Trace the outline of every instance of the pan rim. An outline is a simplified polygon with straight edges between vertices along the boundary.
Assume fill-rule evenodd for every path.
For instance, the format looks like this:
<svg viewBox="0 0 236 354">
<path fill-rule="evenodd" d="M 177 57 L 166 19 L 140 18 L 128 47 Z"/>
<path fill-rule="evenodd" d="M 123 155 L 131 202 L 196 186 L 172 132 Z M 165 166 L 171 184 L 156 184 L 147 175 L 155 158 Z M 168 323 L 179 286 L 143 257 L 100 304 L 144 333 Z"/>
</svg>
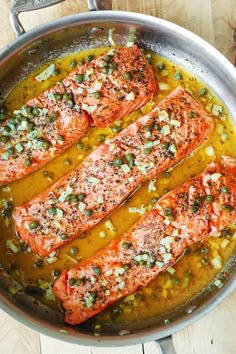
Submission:
<svg viewBox="0 0 236 354">
<path fill-rule="evenodd" d="M 190 40 L 196 43 L 205 51 L 210 52 L 211 56 L 220 63 L 236 83 L 236 71 L 233 65 L 215 48 L 203 39 L 189 31 L 171 22 L 155 17 L 132 12 L 118 11 L 100 11 L 98 12 L 89 12 L 66 16 L 36 27 L 13 41 L 0 51 L 0 61 L 4 63 L 9 56 L 23 49 L 25 45 L 28 45 L 52 33 L 74 26 L 80 22 L 84 24 L 91 24 L 92 20 L 94 24 L 108 22 L 127 22 L 138 25 L 142 21 L 146 26 L 151 28 L 160 26 L 181 35 Z M 186 320 L 179 319 L 161 329 L 155 329 L 155 325 L 152 329 L 147 329 L 123 336 L 101 336 L 97 337 L 93 335 L 78 333 L 78 337 L 70 334 L 62 333 L 54 329 L 45 327 L 30 315 L 19 309 L 8 300 L 4 299 L 3 295 L 0 293 L 0 308 L 22 324 L 38 332 L 51 337 L 71 343 L 90 346 L 94 345 L 103 347 L 110 346 L 130 345 L 160 339 L 170 335 L 190 325 L 211 311 L 235 288 L 236 282 L 236 275 L 234 274 L 217 293 L 202 306 L 199 306 Z M 18 310 L 16 311 L 13 306 Z"/>
</svg>

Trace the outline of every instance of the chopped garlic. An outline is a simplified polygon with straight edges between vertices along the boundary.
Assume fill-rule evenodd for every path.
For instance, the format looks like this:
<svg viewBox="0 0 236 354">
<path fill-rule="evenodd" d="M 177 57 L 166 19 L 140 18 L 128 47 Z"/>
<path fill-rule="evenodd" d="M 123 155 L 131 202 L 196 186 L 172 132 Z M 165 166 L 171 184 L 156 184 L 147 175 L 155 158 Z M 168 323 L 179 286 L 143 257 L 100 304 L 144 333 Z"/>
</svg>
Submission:
<svg viewBox="0 0 236 354">
<path fill-rule="evenodd" d="M 55 64 L 50 64 L 47 68 L 35 77 L 36 80 L 41 82 L 46 80 L 53 75 L 53 74 L 55 70 Z"/>
<path fill-rule="evenodd" d="M 205 148 L 206 155 L 210 157 L 215 156 L 215 152 L 213 147 L 211 146 L 209 146 Z"/>
<path fill-rule="evenodd" d="M 221 245 L 220 243 L 221 248 L 225 249 L 227 247 L 230 242 L 229 240 L 225 239 L 221 242 Z"/>
<path fill-rule="evenodd" d="M 213 174 L 212 174 L 210 179 L 214 181 L 215 182 L 219 181 L 217 180 L 223 175 L 220 173 L 215 173 Z"/>
<path fill-rule="evenodd" d="M 106 236 L 104 231 L 101 231 L 100 230 L 99 235 L 101 238 L 105 238 Z"/>
<path fill-rule="evenodd" d="M 146 207 L 143 203 L 140 208 L 134 207 L 129 207 L 128 210 L 129 213 L 140 213 L 138 214 L 144 215 L 146 211 Z"/>
<path fill-rule="evenodd" d="M 169 85 L 163 82 L 159 82 L 158 86 L 159 84 L 159 88 L 161 91 L 168 90 L 169 89 Z"/>
<path fill-rule="evenodd" d="M 127 94 L 126 93 L 125 100 L 130 101 L 135 100 L 135 96 L 134 92 L 131 92 Z"/>
<path fill-rule="evenodd" d="M 212 111 L 213 115 L 218 116 L 219 116 L 220 112 L 221 114 L 223 110 L 223 107 L 219 105 L 213 104 L 212 109 Z"/>
<path fill-rule="evenodd" d="M 213 265 L 216 269 L 221 269 L 223 264 L 222 259 L 220 255 L 217 256 L 211 260 L 211 261 Z"/>
<path fill-rule="evenodd" d="M 148 187 L 148 191 L 149 193 L 153 191 L 156 191 L 156 187 L 155 184 L 156 180 L 154 179 L 152 179 L 149 183 Z"/>
<path fill-rule="evenodd" d="M 88 178 L 88 182 L 95 185 L 99 183 L 100 183 L 100 179 L 99 179 L 95 177 L 92 176 Z"/>
</svg>

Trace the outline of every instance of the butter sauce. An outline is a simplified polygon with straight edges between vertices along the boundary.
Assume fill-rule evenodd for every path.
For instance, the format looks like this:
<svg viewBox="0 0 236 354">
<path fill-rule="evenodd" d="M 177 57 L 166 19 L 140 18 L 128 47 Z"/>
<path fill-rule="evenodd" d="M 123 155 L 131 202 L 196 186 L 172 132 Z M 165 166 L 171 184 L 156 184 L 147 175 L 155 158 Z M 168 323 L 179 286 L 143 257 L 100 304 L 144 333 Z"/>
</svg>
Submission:
<svg viewBox="0 0 236 354">
<path fill-rule="evenodd" d="M 169 190 L 182 183 L 203 170 L 211 161 L 218 160 L 223 153 L 236 157 L 236 131 L 225 108 L 218 98 L 206 88 L 204 84 L 177 65 L 148 51 L 147 56 L 152 63 L 159 89 L 152 101 L 145 106 L 119 121 L 115 121 L 110 128 L 91 128 L 85 136 L 75 145 L 44 167 L 21 180 L 5 185 L 0 186 L 0 226 L 1 230 L 0 249 L 0 259 L 3 266 L 24 286 L 33 286 L 42 289 L 43 301 L 54 307 L 58 306 L 52 296 L 50 285 L 55 278 L 64 268 L 68 269 L 89 257 L 108 244 L 113 239 L 121 235 L 151 207 L 153 202 Z M 214 117 L 215 125 L 214 130 L 207 142 L 174 168 L 153 180 L 146 182 L 141 186 L 114 212 L 92 229 L 51 255 L 51 264 L 49 259 L 42 260 L 33 254 L 27 246 L 22 243 L 14 233 L 14 221 L 12 216 L 3 216 L 7 201 L 15 206 L 23 204 L 47 188 L 78 165 L 88 153 L 104 140 L 112 136 L 145 114 L 151 111 L 153 107 L 179 85 L 185 87 L 204 107 Z M 161 274 L 148 286 L 123 299 L 97 316 L 95 320 L 99 324 L 115 321 L 127 322 L 144 319 L 155 315 L 162 314 L 183 303 L 208 285 L 220 270 L 225 261 L 229 258 L 235 248 L 236 242 L 235 231 L 231 228 L 219 237 L 211 238 L 189 249 L 185 254 L 173 267 Z M 5 101 L 5 106 L 9 112 L 18 109 L 28 101 L 56 83 L 74 69 L 73 65 L 89 55 L 100 55 L 109 48 L 100 48 L 77 53 L 69 54 L 53 61 L 59 73 L 44 82 L 39 82 L 34 78 L 47 67 L 50 63 L 40 68 L 25 79 L 9 94 Z M 221 260 L 217 264 L 214 259 Z"/>
</svg>

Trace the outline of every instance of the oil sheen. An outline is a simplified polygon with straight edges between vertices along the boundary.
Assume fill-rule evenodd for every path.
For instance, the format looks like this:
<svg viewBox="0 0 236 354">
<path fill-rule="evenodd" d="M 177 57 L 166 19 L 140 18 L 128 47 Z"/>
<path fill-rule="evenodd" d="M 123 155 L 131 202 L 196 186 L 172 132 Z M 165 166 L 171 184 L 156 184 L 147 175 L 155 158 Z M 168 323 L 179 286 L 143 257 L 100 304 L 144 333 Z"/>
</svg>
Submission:
<svg viewBox="0 0 236 354">
<path fill-rule="evenodd" d="M 11 201 L 14 206 L 20 206 L 53 184 L 61 177 L 79 165 L 85 157 L 105 139 L 115 135 L 115 131 L 122 129 L 153 109 L 155 105 L 159 102 L 178 86 L 182 86 L 192 94 L 214 118 L 215 126 L 211 135 L 204 145 L 199 148 L 175 167 L 152 181 L 152 189 L 149 181 L 144 183 L 114 212 L 89 231 L 63 247 L 54 254 L 54 262 L 50 263 L 46 260 L 40 259 L 32 253 L 30 249 L 20 241 L 14 232 L 14 221 L 12 216 L 6 217 L 0 216 L 0 227 L 1 231 L 0 246 L 0 261 L 5 269 L 19 282 L 24 286 L 32 286 L 41 289 L 41 300 L 54 308 L 58 307 L 51 290 L 51 285 L 53 281 L 64 269 L 68 269 L 91 256 L 111 242 L 115 238 L 120 236 L 140 218 L 144 212 L 152 208 L 152 203 L 169 190 L 186 181 L 191 177 L 201 172 L 211 161 L 218 160 L 223 153 L 236 157 L 236 131 L 226 110 L 222 103 L 204 84 L 176 64 L 148 51 L 147 56 L 154 70 L 159 89 L 151 102 L 145 106 L 119 121 L 115 121 L 110 128 L 91 128 L 81 140 L 47 165 L 21 180 L 5 185 L 0 185 L 0 211 L 3 212 L 6 201 Z M 99 324 L 113 322 L 131 322 L 148 318 L 155 315 L 165 314 L 173 308 L 182 304 L 207 286 L 221 269 L 221 265 L 215 266 L 213 261 L 217 256 L 221 257 L 223 265 L 235 249 L 236 241 L 235 233 L 232 226 L 219 237 L 210 238 L 202 243 L 190 248 L 173 267 L 162 273 L 151 283 L 147 286 L 126 297 L 95 317 L 95 322 Z M 101 48 L 70 54 L 53 61 L 59 74 L 42 83 L 35 80 L 35 76 L 51 63 L 40 68 L 25 79 L 9 94 L 5 101 L 5 105 L 8 111 L 18 109 L 29 100 L 55 84 L 73 70 L 72 66 L 91 54 L 95 56 L 105 52 L 109 48 Z M 108 219 L 114 225 L 110 231 L 105 224 Z M 9 248 L 9 242 L 15 246 Z"/>
</svg>

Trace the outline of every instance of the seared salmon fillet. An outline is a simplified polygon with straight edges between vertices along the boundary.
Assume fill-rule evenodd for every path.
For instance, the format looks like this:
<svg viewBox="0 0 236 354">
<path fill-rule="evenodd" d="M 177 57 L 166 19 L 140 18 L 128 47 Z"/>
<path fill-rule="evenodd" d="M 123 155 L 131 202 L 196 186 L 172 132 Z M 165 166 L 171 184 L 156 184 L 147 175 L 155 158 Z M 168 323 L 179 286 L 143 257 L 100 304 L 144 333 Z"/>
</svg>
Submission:
<svg viewBox="0 0 236 354">
<path fill-rule="evenodd" d="M 119 119 L 145 104 L 151 99 L 156 89 L 156 84 L 154 74 L 150 65 L 140 49 L 136 45 L 128 48 L 122 48 L 112 49 L 107 53 L 82 66 L 76 71 L 72 72 L 63 82 L 66 87 L 70 88 L 74 95 L 76 103 L 81 105 L 82 109 L 87 111 L 91 116 L 96 126 L 100 127 L 104 127 L 108 125 L 115 119 Z"/>
<path fill-rule="evenodd" d="M 198 241 L 203 241 L 206 237 L 214 235 L 236 220 L 236 160 L 228 158 L 223 162 L 223 166 L 212 162 L 202 173 L 176 188 L 161 198 L 154 206 L 152 210 L 145 215 L 121 237 L 115 240 L 111 244 L 91 258 L 85 261 L 68 271 L 64 271 L 58 279 L 53 283 L 53 291 L 57 299 L 62 302 L 65 312 L 65 322 L 74 325 L 79 324 L 105 309 L 109 305 L 121 298 L 148 284 L 160 273 L 175 263 L 187 247 Z"/>
<path fill-rule="evenodd" d="M 14 115 L 3 124 L 0 128 L 0 183 L 8 183 L 21 178 L 31 173 L 50 161 L 74 143 L 85 134 L 89 126 L 89 117 L 87 112 L 81 110 L 79 106 L 75 105 L 69 105 L 66 98 L 72 95 L 70 91 L 64 88 L 63 84 L 58 84 L 56 87 L 49 90 L 44 94 L 35 99 L 29 101 L 27 105 L 16 111 Z M 56 94 L 61 96 L 60 100 L 55 99 Z"/>
<path fill-rule="evenodd" d="M 153 71 L 143 54 L 137 46 L 129 48 L 112 49 L 109 54 L 102 55 L 81 67 L 55 86 L 27 102 L 25 106 L 15 111 L 12 117 L 4 122 L 0 129 L 0 183 L 8 183 L 26 176 L 47 163 L 81 138 L 91 125 L 108 126 L 113 120 L 121 118 L 148 102 L 152 97 L 157 88 Z"/>
<path fill-rule="evenodd" d="M 147 115 L 139 119 L 121 132 L 117 136 L 96 148 L 79 166 L 41 194 L 24 205 L 15 209 L 15 223 L 16 231 L 26 244 L 30 245 L 33 251 L 43 257 L 67 243 L 96 224 L 116 208 L 138 185 L 164 171 L 174 165 L 203 143 L 208 137 L 213 127 L 213 119 L 206 114 L 198 103 L 182 88 L 178 88 L 158 105 L 154 110 Z"/>
</svg>

